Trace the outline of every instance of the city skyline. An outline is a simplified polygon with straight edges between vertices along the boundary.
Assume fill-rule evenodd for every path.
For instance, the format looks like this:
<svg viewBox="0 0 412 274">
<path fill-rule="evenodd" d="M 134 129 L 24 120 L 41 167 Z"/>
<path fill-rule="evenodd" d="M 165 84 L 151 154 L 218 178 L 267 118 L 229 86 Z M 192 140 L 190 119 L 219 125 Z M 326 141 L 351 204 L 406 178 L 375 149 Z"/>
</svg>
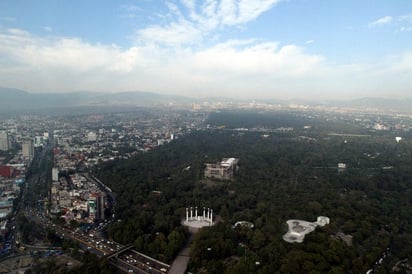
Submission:
<svg viewBox="0 0 412 274">
<path fill-rule="evenodd" d="M 412 64 L 412 3 L 408 1 L 359 1 L 330 2 L 297 0 L 225 1 L 108 1 L 103 4 L 97 1 L 76 1 L 64 2 L 45 0 L 40 2 L 14 1 L 1 1 L 0 10 L 0 86 L 17 88 L 35 92 L 69 92 L 82 90 L 111 92 L 130 91 L 145 91 L 194 97 L 220 96 L 249 99 L 289 99 L 293 98 L 348 99 L 367 97 L 405 98 L 410 96 Z"/>
</svg>

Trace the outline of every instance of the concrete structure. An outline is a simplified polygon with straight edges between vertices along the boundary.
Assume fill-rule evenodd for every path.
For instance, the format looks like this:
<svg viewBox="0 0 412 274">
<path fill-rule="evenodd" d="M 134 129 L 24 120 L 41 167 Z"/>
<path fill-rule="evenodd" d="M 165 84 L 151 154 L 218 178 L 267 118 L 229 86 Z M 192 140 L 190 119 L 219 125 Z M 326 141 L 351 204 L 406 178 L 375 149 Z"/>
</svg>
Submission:
<svg viewBox="0 0 412 274">
<path fill-rule="evenodd" d="M 197 207 L 189 207 L 191 208 L 186 208 L 186 217 L 184 221 L 183 220 L 183 225 L 194 228 L 200 228 L 205 227 L 212 226 L 214 225 L 213 218 L 213 209 L 203 207 L 203 211 L 201 216 L 199 213 Z"/>
<path fill-rule="evenodd" d="M 222 161 L 214 164 L 207 163 L 205 168 L 204 173 L 205 178 L 209 178 L 224 179 L 229 180 L 233 178 L 233 175 L 237 168 L 237 165 L 239 161 L 239 159 L 235 158 L 223 158 Z"/>
<path fill-rule="evenodd" d="M 52 180 L 56 182 L 59 181 L 59 169 L 57 168 L 52 168 Z"/>
<path fill-rule="evenodd" d="M 27 140 L 22 143 L 22 153 L 23 157 L 31 159 L 34 157 L 34 148 L 33 141 L 31 140 Z"/>
<path fill-rule="evenodd" d="M 345 171 L 347 166 L 346 165 L 345 163 L 338 163 L 338 171 L 341 172 Z"/>
<path fill-rule="evenodd" d="M 88 132 L 87 137 L 87 141 L 96 141 L 97 139 L 97 134 L 94 132 Z"/>
<path fill-rule="evenodd" d="M 44 141 L 43 136 L 35 136 L 34 141 L 34 146 L 36 147 L 40 147 L 44 145 Z"/>
<path fill-rule="evenodd" d="M 104 220 L 105 218 L 105 210 L 107 205 L 106 198 L 107 200 L 106 195 L 104 192 L 100 192 L 98 196 L 96 198 L 96 211 L 95 218 L 99 220 Z"/>
<path fill-rule="evenodd" d="M 330 223 L 330 219 L 327 217 L 323 216 L 319 216 L 316 222 L 311 222 L 300 220 L 292 219 L 287 221 L 288 229 L 288 233 L 284 234 L 283 238 L 286 242 L 293 243 L 297 242 L 298 243 L 302 243 L 306 234 L 308 234 L 315 230 L 316 226 L 325 226 L 325 225 Z"/>
<path fill-rule="evenodd" d="M 246 221 L 239 221 L 235 223 L 232 227 L 234 230 L 237 227 L 243 227 L 252 229 L 254 228 L 254 224 L 250 222 Z"/>
<path fill-rule="evenodd" d="M 9 146 L 8 133 L 4 131 L 1 131 L 0 134 L 0 150 L 6 151 L 9 150 Z"/>
<path fill-rule="evenodd" d="M 101 192 L 97 192 L 91 194 L 88 200 L 88 208 L 89 218 L 92 220 L 104 220 L 105 218 L 104 211 L 106 207 L 106 197 L 105 193 Z"/>
<path fill-rule="evenodd" d="M 344 163 L 338 163 L 338 168 L 341 169 L 345 169 L 346 168 L 346 164 Z"/>
</svg>

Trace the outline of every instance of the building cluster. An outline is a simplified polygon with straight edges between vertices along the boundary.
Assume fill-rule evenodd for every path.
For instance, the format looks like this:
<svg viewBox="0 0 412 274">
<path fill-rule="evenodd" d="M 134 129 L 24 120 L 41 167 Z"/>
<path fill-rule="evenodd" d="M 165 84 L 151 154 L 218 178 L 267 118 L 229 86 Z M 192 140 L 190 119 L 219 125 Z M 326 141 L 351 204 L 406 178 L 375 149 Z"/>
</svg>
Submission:
<svg viewBox="0 0 412 274">
<path fill-rule="evenodd" d="M 19 189 L 19 184 L 16 179 L 2 179 L 0 182 L 0 231 L 3 236 L 7 231 L 6 226 L 8 221 L 8 217 L 12 214 L 13 210 L 13 200 L 15 199 Z"/>
<path fill-rule="evenodd" d="M 239 162 L 239 159 L 235 158 L 223 158 L 220 162 L 214 163 L 206 163 L 205 165 L 204 174 L 205 178 L 212 178 L 217 179 L 228 180 L 232 179 L 235 171 L 236 171 L 238 162 Z"/>
<path fill-rule="evenodd" d="M 60 215 L 69 223 L 73 221 L 84 223 L 89 223 L 104 219 L 107 206 L 107 198 L 105 193 L 93 182 L 84 177 L 82 173 L 99 163 L 120 158 L 127 158 L 171 141 L 188 131 L 196 128 L 204 119 L 202 115 L 188 115 L 180 113 L 168 112 L 146 113 L 130 113 L 91 115 L 79 117 L 66 117 L 55 124 L 52 132 L 54 145 L 53 152 L 54 163 L 52 173 L 53 182 L 50 193 L 50 214 Z"/>
<path fill-rule="evenodd" d="M 20 188 L 25 182 L 27 170 L 34 156 L 34 140 L 31 134 L 26 134 L 30 131 L 26 129 L 21 130 L 10 120 L 1 121 L 0 128 L 0 232 L 3 236 L 8 232 L 7 227 L 9 218 L 13 213 L 13 201 L 19 196 Z M 11 154 L 10 151 L 14 151 Z"/>
<path fill-rule="evenodd" d="M 52 178 L 53 180 L 50 193 L 50 214 L 60 216 L 68 223 L 75 221 L 81 223 L 92 223 L 96 221 L 105 219 L 105 210 L 107 206 L 106 192 L 101 191 L 97 185 L 82 175 L 77 173 L 69 176 L 60 176 L 58 168 L 52 168 Z"/>
<path fill-rule="evenodd" d="M 22 151 L 18 151 L 12 158 L 0 157 L 0 233 L 4 235 L 7 233 L 7 225 L 9 217 L 13 214 L 13 203 L 14 199 L 18 196 L 20 191 L 20 187 L 25 183 L 25 178 L 28 167 L 30 163 L 30 158 L 24 157 L 23 158 Z"/>
<path fill-rule="evenodd" d="M 48 142 L 49 136 L 48 130 L 50 121 L 45 120 L 41 117 L 37 116 L 30 116 L 24 115 L 20 117 L 11 119 L 0 120 L 0 151 L 18 150 L 22 150 L 23 157 L 29 158 L 33 158 L 34 154 L 34 149 L 37 147 L 42 147 Z"/>
<path fill-rule="evenodd" d="M 169 111 L 145 111 L 145 112 L 92 115 L 76 117 L 65 117 L 58 119 L 55 123 L 53 133 L 54 140 L 58 145 L 59 150 L 65 151 L 65 156 L 67 160 L 65 164 L 67 168 L 72 169 L 79 164 L 87 168 L 99 163 L 119 158 L 128 158 L 133 156 L 138 153 L 147 151 L 153 148 L 167 143 L 177 138 L 186 133 L 197 129 L 202 122 L 207 118 L 206 114 L 194 112 L 184 113 Z"/>
<path fill-rule="evenodd" d="M 28 138 L 21 141 L 20 144 L 22 152 L 22 156 L 25 158 L 29 160 L 33 159 L 34 155 L 34 140 L 29 138 Z M 1 131 L 3 132 L 0 132 L 0 150 L 3 151 L 7 151 L 15 147 L 16 142 L 12 139 L 12 135 L 9 135 L 9 133 L 5 131 Z"/>
<path fill-rule="evenodd" d="M 19 195 L 20 187 L 25 181 L 27 170 L 35 155 L 36 149 L 40 152 L 47 148 L 53 148 L 53 157 L 54 161 L 49 201 L 50 214 L 61 215 L 66 221 L 91 222 L 105 218 L 105 210 L 107 206 L 107 198 L 105 192 L 81 174 L 90 168 L 99 163 L 120 158 L 128 158 L 169 142 L 193 130 L 197 130 L 207 117 L 207 113 L 196 111 L 184 111 L 144 109 L 131 112 L 116 113 L 63 115 L 59 114 L 45 114 L 12 116 L 0 118 L 0 227 L 5 229 L 8 220 L 13 212 L 13 199 Z"/>
</svg>

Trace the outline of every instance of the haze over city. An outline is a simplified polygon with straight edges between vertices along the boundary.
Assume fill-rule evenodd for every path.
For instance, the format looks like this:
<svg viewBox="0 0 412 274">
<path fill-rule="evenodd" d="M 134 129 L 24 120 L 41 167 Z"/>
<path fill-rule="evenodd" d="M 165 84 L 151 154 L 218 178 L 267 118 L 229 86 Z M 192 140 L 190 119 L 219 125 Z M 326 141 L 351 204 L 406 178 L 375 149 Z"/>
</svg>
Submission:
<svg viewBox="0 0 412 274">
<path fill-rule="evenodd" d="M 266 98 L 339 99 L 351 99 L 364 97 L 409 98 L 412 84 L 412 1 L 315 1 L 293 0 L 288 1 L 270 0 L 248 1 L 225 0 L 219 1 L 105 1 L 46 1 L 0 1 L 0 86 L 21 89 L 37 93 L 60 93 L 84 90 L 110 92 L 133 91 L 146 91 L 195 97 L 217 96 L 256 99 Z"/>
<path fill-rule="evenodd" d="M 120 0 L 112 1 L 82 0 L 0 0 L 0 273 L 64 273 L 217 274 L 412 273 L 412 0 L 348 0 L 344 1 L 298 0 Z"/>
</svg>

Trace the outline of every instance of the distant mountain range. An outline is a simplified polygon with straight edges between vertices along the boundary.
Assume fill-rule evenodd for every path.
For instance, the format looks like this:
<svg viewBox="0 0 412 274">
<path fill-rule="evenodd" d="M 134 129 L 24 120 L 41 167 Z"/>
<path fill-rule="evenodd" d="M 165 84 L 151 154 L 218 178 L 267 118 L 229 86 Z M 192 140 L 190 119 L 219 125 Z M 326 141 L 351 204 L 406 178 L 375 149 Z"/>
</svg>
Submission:
<svg viewBox="0 0 412 274">
<path fill-rule="evenodd" d="M 160 104 L 169 102 L 186 100 L 187 98 L 176 96 L 170 96 L 147 92 L 131 92 L 109 93 L 88 92 L 86 91 L 66 93 L 29 93 L 29 92 L 17 89 L 0 87 L 0 95 L 1 97 L 0 106 L 5 106 L 11 104 L 26 107 L 37 107 L 68 106 L 102 105 L 111 105 L 122 104 L 135 105 Z"/>
<path fill-rule="evenodd" d="M 363 108 L 378 109 L 391 111 L 395 112 L 397 111 L 412 112 L 412 98 L 398 99 L 376 98 L 362 98 L 348 101 L 336 101 L 330 102 L 330 104 L 342 107 L 353 108 Z"/>
<path fill-rule="evenodd" d="M 80 107 L 129 107 L 156 106 L 161 106 L 179 104 L 189 104 L 193 99 L 179 96 L 165 95 L 147 92 L 131 92 L 109 93 L 89 92 L 85 91 L 66 93 L 30 93 L 26 91 L 17 89 L 0 87 L 0 112 L 7 112 L 24 111 L 47 109 L 54 109 Z"/>
<path fill-rule="evenodd" d="M 150 107 L 175 106 L 189 106 L 194 103 L 211 102 L 223 102 L 242 103 L 249 102 L 252 100 L 241 100 L 230 98 L 192 98 L 180 96 L 168 95 L 164 95 L 148 92 L 135 91 L 114 93 L 92 92 L 87 91 L 66 93 L 30 93 L 26 91 L 18 89 L 0 87 L 0 113 L 11 112 L 50 109 L 58 109 L 78 107 L 141 107 L 145 106 Z M 363 98 L 362 99 L 339 101 L 324 101 L 320 102 L 296 99 L 294 100 L 259 100 L 259 102 L 285 105 L 295 104 L 313 106 L 348 108 L 378 110 L 396 112 L 412 112 L 412 98 L 406 99 Z"/>
</svg>

